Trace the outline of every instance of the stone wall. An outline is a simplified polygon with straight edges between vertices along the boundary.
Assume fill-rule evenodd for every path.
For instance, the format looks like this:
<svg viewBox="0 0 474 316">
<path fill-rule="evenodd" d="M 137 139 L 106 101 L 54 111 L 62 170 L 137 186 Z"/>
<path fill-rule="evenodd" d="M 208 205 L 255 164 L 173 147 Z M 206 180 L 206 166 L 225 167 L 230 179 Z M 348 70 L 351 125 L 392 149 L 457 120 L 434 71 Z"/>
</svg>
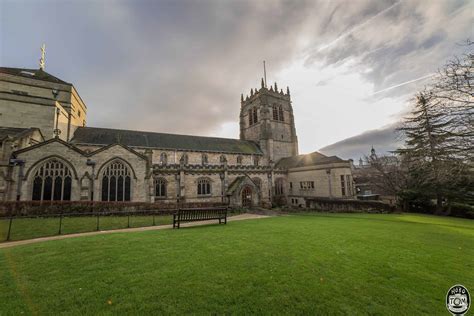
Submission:
<svg viewBox="0 0 474 316">
<path fill-rule="evenodd" d="M 32 200 L 33 181 L 36 170 L 46 161 L 52 158 L 58 159 L 66 164 L 71 170 L 73 175 L 72 180 L 72 185 L 71 200 L 89 200 L 91 196 L 90 188 L 93 182 L 94 190 L 94 201 L 101 201 L 101 175 L 106 165 L 116 159 L 124 162 L 126 166 L 132 170 L 131 191 L 131 197 L 132 201 L 149 202 L 149 186 L 147 174 L 147 163 L 145 159 L 118 145 L 106 149 L 98 152 L 90 156 L 86 156 L 76 150 L 72 147 L 58 141 L 53 140 L 38 147 L 33 147 L 25 151 L 19 151 L 16 155 L 18 159 L 23 159 L 25 163 L 22 171 L 19 166 L 13 169 L 13 188 L 20 182 L 20 186 L 21 200 Z M 86 163 L 89 158 L 96 163 L 94 168 Z M 19 177 L 20 169 L 24 176 Z"/>
<path fill-rule="evenodd" d="M 46 139 L 52 138 L 54 136 L 52 132 L 55 127 L 56 116 L 55 115 L 56 108 L 60 108 L 61 114 L 59 125 L 61 132 L 60 137 L 64 140 L 69 140 L 78 126 L 85 126 L 87 114 L 87 108 L 77 92 L 72 85 L 56 83 L 34 79 L 33 75 L 31 79 L 20 76 L 16 76 L 0 73 L 0 114 L 0 126 L 17 127 L 35 127 L 40 128 Z"/>
<path fill-rule="evenodd" d="M 344 200 L 317 198 L 306 198 L 306 208 L 313 209 L 318 211 L 342 213 L 348 212 L 349 213 L 358 212 L 381 213 L 390 213 L 396 211 L 396 207 L 382 202 L 374 201 L 346 200 Z"/>
<path fill-rule="evenodd" d="M 288 194 L 290 198 L 305 197 L 323 197 L 346 198 L 353 198 L 355 195 L 350 164 L 346 163 L 331 164 L 319 166 L 312 166 L 290 169 L 288 172 L 288 182 L 292 184 Z M 315 188 L 301 189 L 300 182 L 307 182 L 313 181 Z M 344 176 L 345 186 L 345 195 L 342 195 L 341 179 L 341 175 Z M 347 183 L 347 177 L 349 177 L 349 183 Z"/>
</svg>

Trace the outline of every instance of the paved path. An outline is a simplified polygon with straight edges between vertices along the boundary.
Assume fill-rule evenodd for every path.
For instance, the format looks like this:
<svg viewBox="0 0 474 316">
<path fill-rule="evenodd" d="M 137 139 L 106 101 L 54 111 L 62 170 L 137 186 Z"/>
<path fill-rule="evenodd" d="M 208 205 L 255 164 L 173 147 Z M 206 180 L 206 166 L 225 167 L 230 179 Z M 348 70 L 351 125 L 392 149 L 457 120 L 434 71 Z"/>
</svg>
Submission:
<svg viewBox="0 0 474 316">
<path fill-rule="evenodd" d="M 165 225 L 131 228 L 91 232 L 61 235 L 24 240 L 0 243 L 0 248 L 6 248 L 15 246 L 35 243 L 52 240 L 58 240 L 77 237 L 98 235 L 115 233 L 122 232 L 134 232 L 154 230 L 170 229 L 173 225 Z M 270 216 L 245 213 L 239 215 L 228 217 L 228 221 L 235 221 L 251 219 L 255 219 L 266 218 Z M 217 220 L 208 220 L 210 221 L 205 221 L 186 223 L 181 224 L 181 227 L 199 226 L 204 225 L 212 224 L 216 224 Z"/>
</svg>

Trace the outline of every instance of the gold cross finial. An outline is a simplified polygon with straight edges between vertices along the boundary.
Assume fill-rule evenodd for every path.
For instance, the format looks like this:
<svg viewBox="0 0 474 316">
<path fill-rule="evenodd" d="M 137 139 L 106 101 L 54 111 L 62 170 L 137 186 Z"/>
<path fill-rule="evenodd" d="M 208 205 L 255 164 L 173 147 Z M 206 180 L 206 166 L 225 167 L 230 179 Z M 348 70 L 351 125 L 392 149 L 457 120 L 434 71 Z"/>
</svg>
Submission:
<svg viewBox="0 0 474 316">
<path fill-rule="evenodd" d="M 44 43 L 41 47 L 41 56 L 39 64 L 41 70 L 44 70 L 45 66 L 45 45 Z"/>
</svg>

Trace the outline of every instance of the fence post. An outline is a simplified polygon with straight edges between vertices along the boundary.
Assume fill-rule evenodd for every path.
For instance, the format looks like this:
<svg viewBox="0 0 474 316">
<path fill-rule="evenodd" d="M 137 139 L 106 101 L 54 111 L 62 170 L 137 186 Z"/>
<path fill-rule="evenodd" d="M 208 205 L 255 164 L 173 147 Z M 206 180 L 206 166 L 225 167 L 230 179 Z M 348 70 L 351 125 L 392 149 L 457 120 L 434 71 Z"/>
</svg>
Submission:
<svg viewBox="0 0 474 316">
<path fill-rule="evenodd" d="M 128 213 L 128 221 L 127 228 L 130 228 L 130 213 Z"/>
<path fill-rule="evenodd" d="M 155 226 L 156 225 L 155 220 L 155 213 L 153 213 L 153 226 Z"/>
<path fill-rule="evenodd" d="M 59 228 L 58 235 L 61 235 L 62 229 L 61 230 L 62 226 L 62 214 L 60 214 L 59 221 Z"/>
<path fill-rule="evenodd" d="M 99 231 L 99 218 L 100 214 L 98 212 L 97 217 L 97 231 Z"/>
<path fill-rule="evenodd" d="M 8 232 L 6 241 L 9 241 L 10 239 L 11 228 L 12 226 L 13 217 L 10 217 L 9 224 Z"/>
</svg>

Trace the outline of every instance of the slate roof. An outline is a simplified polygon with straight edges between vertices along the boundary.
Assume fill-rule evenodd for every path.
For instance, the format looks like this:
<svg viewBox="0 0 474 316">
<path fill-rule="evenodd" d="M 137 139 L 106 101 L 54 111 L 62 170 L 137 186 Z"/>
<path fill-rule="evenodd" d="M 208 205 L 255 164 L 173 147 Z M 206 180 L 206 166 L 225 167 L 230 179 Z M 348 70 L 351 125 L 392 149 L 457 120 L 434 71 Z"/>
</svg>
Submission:
<svg viewBox="0 0 474 316">
<path fill-rule="evenodd" d="M 232 195 L 235 191 L 245 179 L 245 176 L 238 176 L 229 186 L 227 192 L 228 195 Z"/>
<path fill-rule="evenodd" d="M 71 142 L 76 145 L 80 144 L 85 145 L 108 145 L 114 143 L 122 144 L 131 147 L 168 149 L 215 152 L 220 152 L 250 154 L 263 154 L 256 143 L 235 139 L 195 136 L 149 132 L 88 127 L 79 127 L 75 132 Z"/>
<path fill-rule="evenodd" d="M 22 134 L 26 132 L 36 130 L 36 128 L 25 128 L 5 127 L 0 127 L 0 141 L 4 139 L 9 136 L 15 138 L 21 134 Z"/>
<path fill-rule="evenodd" d="M 8 74 L 13 75 L 20 76 L 26 78 L 39 80 L 51 82 L 55 83 L 71 85 L 71 83 L 66 82 L 40 69 L 13 68 L 5 67 L 0 67 L 0 73 Z"/>
<path fill-rule="evenodd" d="M 300 167 L 320 165 L 324 164 L 342 162 L 348 162 L 336 156 L 326 156 L 318 152 L 313 152 L 313 153 L 295 156 L 286 158 L 281 158 L 276 165 L 277 168 L 281 168 L 286 169 Z"/>
</svg>

